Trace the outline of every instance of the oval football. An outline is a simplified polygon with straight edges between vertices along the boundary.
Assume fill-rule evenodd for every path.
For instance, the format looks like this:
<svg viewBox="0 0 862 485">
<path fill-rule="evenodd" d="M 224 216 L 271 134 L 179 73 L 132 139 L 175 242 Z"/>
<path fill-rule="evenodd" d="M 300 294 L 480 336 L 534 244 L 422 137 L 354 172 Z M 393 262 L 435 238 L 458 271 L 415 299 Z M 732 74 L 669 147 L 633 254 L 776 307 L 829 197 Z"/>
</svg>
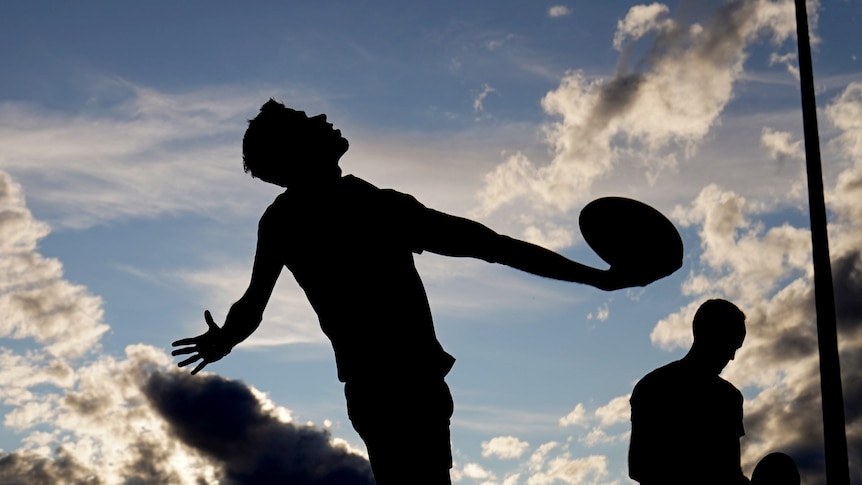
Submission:
<svg viewBox="0 0 862 485">
<path fill-rule="evenodd" d="M 643 202 L 623 197 L 604 197 L 592 201 L 583 208 L 579 217 L 579 224 L 583 237 L 591 248 L 606 262 L 615 268 L 641 274 L 654 280 L 671 274 L 682 266 L 683 244 L 679 233 L 673 223 L 657 210 Z"/>
</svg>

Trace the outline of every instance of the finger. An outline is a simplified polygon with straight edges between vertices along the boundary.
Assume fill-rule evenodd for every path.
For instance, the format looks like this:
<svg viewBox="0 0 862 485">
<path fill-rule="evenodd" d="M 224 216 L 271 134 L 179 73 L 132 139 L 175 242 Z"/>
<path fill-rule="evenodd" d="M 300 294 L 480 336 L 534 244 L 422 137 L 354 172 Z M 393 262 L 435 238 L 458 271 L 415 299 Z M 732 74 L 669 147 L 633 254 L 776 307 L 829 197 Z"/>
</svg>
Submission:
<svg viewBox="0 0 862 485">
<path fill-rule="evenodd" d="M 197 343 L 199 339 L 199 337 L 193 337 L 189 338 L 186 338 L 175 341 L 172 344 L 172 346 L 180 346 L 193 345 Z"/>
<path fill-rule="evenodd" d="M 191 375 L 195 375 L 196 374 L 205 367 L 208 363 L 208 361 L 204 360 L 199 364 L 191 371 Z"/>
<path fill-rule="evenodd" d="M 177 349 L 171 352 L 171 355 L 174 356 L 189 354 L 197 351 L 197 347 L 184 347 L 186 348 Z"/>
<path fill-rule="evenodd" d="M 219 328 L 217 324 L 215 323 L 209 310 L 205 310 L 204 314 L 206 323 L 211 330 L 213 329 L 218 330 Z"/>
<path fill-rule="evenodd" d="M 199 360 L 203 359 L 203 355 L 197 354 L 193 356 L 178 363 L 179 368 L 180 367 L 184 367 Z"/>
</svg>

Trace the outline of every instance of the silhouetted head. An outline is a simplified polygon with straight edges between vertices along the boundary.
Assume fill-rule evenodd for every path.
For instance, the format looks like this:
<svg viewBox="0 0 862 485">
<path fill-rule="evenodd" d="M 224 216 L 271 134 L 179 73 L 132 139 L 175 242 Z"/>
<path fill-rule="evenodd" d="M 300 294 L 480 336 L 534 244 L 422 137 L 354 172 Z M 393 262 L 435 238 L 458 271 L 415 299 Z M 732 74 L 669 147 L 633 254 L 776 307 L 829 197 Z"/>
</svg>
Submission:
<svg viewBox="0 0 862 485">
<path fill-rule="evenodd" d="M 752 474 L 751 479 L 752 485 L 800 485 L 801 479 L 797 465 L 791 457 L 783 453 L 775 452 L 767 455 L 757 464 Z"/>
<path fill-rule="evenodd" d="M 711 299 L 701 305 L 694 316 L 693 325 L 694 343 L 689 354 L 702 366 L 707 370 L 716 374 L 720 373 L 730 360 L 734 359 L 736 351 L 741 347 L 746 334 L 744 313 L 734 304 L 722 299 Z"/>
<path fill-rule="evenodd" d="M 350 146 L 339 130 L 334 129 L 323 114 L 309 118 L 305 112 L 293 110 L 271 99 L 262 106 L 259 115 L 250 121 L 243 140 L 243 167 L 246 172 L 262 180 L 285 187 L 301 186 L 340 176 L 341 170 L 338 166 L 338 161 Z"/>
</svg>

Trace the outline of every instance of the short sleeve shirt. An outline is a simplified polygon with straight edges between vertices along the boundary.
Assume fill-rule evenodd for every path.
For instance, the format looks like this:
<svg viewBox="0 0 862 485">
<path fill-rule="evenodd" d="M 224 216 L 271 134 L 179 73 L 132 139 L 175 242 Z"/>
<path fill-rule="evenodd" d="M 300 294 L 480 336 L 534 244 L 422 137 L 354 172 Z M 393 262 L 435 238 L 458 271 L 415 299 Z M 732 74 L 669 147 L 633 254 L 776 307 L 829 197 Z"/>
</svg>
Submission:
<svg viewBox="0 0 862 485">
<path fill-rule="evenodd" d="M 302 194 L 289 189 L 275 200 L 262 217 L 259 237 L 276 240 L 285 265 L 305 292 L 318 317 L 322 329 L 331 341 L 335 353 L 339 379 L 343 381 L 389 378 L 442 378 L 452 366 L 454 358 L 443 350 L 436 337 L 426 294 L 414 264 L 413 254 L 422 252 L 426 226 L 423 221 L 428 209 L 411 196 L 390 189 L 380 189 L 356 177 L 346 176 L 321 192 Z"/>
</svg>

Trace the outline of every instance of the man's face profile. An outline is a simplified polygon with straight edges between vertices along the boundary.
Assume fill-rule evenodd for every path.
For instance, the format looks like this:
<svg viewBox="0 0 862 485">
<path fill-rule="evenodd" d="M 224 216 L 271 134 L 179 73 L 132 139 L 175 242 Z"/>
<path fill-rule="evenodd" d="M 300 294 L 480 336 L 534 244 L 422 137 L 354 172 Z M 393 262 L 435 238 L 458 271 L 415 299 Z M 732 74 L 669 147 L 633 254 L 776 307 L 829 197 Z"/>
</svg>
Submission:
<svg viewBox="0 0 862 485">
<path fill-rule="evenodd" d="M 251 171 L 252 175 L 264 181 L 285 187 L 294 186 L 301 186 L 313 181 L 328 178 L 330 174 L 341 174 L 337 166 L 339 160 L 349 148 L 349 144 L 338 129 L 328 122 L 325 114 L 309 117 L 305 112 L 291 109 L 272 100 L 262 107 L 260 115 L 252 121 L 244 139 L 243 152 L 247 171 Z"/>
<path fill-rule="evenodd" d="M 298 111 L 296 120 L 291 128 L 293 132 L 291 136 L 292 142 L 300 153 L 307 156 L 322 155 L 330 155 L 339 158 L 347 151 L 349 145 L 339 129 L 335 129 L 333 124 L 329 123 L 325 114 L 308 117 L 305 112 Z"/>
</svg>

